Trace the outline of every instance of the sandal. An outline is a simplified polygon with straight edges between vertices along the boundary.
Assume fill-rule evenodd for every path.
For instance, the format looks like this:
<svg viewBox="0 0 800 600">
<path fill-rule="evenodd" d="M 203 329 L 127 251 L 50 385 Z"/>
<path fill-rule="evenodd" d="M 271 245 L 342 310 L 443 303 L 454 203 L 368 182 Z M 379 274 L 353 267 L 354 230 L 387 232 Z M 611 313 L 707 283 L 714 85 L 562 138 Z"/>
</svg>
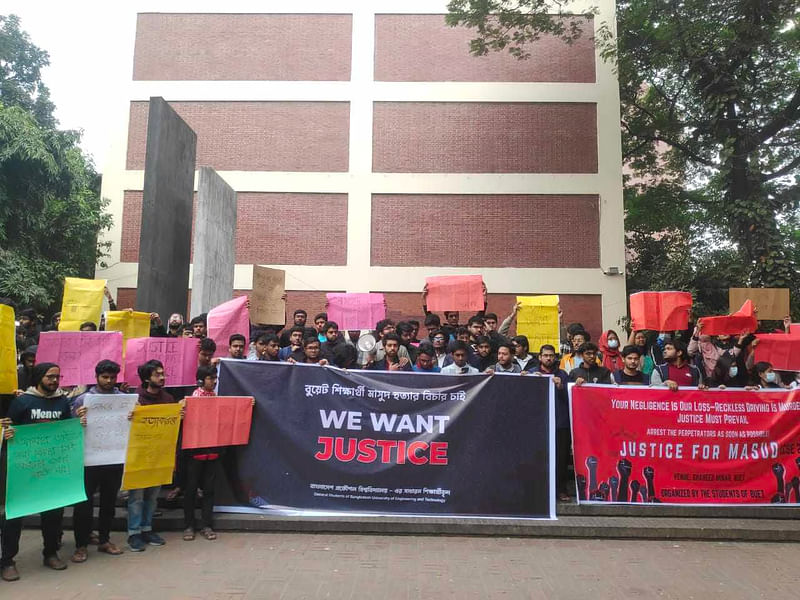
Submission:
<svg viewBox="0 0 800 600">
<path fill-rule="evenodd" d="M 202 535 L 208 540 L 214 540 L 218 539 L 216 534 L 211 527 L 206 527 L 201 530 L 201 535 Z"/>
<path fill-rule="evenodd" d="M 78 547 L 74 552 L 70 560 L 74 563 L 81 563 L 85 562 L 88 558 L 88 553 L 86 547 Z"/>
<path fill-rule="evenodd" d="M 176 486 L 167 493 L 166 498 L 167 501 L 175 501 L 181 493 L 181 488 Z"/>
<path fill-rule="evenodd" d="M 195 539 L 195 532 L 193 528 L 186 528 L 183 533 L 183 540 L 186 541 L 191 541 Z"/>
<path fill-rule="evenodd" d="M 116 546 L 116 545 L 109 541 L 98 545 L 98 552 L 100 552 L 115 556 L 123 554 L 123 550 Z"/>
</svg>

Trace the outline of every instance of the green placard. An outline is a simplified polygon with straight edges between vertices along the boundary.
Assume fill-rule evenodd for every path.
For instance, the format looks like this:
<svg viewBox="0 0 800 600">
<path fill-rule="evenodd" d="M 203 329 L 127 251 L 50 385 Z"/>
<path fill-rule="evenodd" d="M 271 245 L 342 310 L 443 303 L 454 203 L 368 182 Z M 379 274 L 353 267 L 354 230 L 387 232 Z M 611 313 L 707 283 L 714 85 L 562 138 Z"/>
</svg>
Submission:
<svg viewBox="0 0 800 600">
<path fill-rule="evenodd" d="M 15 436 L 7 442 L 7 467 L 6 518 L 10 519 L 54 509 L 86 500 L 84 484 L 83 443 L 83 431 L 78 418 L 72 418 L 49 423 L 15 426 Z"/>
</svg>

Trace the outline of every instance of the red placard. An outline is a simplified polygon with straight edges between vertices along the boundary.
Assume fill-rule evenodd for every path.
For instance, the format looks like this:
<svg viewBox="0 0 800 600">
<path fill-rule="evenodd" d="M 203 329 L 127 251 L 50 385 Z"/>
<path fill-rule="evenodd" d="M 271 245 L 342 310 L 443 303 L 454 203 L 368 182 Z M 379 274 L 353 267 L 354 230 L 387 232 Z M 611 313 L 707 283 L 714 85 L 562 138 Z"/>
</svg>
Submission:
<svg viewBox="0 0 800 600">
<path fill-rule="evenodd" d="M 687 292 L 663 291 L 661 292 L 639 292 L 630 296 L 630 309 L 633 330 L 673 331 L 687 329 L 689 314 L 692 305 L 692 295 Z"/>
<path fill-rule="evenodd" d="M 249 441 L 252 416 L 253 397 L 226 396 L 198 397 L 186 397 L 186 412 L 183 424 L 182 449 L 186 449 L 241 445 L 246 445 Z"/>
<path fill-rule="evenodd" d="M 579 502 L 600 502 L 696 504 L 764 504 L 800 502 L 800 391 L 688 390 L 671 391 L 661 388 L 583 385 L 571 388 L 571 413 L 576 476 Z"/>
<path fill-rule="evenodd" d="M 442 276 L 426 277 L 427 293 L 427 309 L 432 312 L 447 311 L 479 311 L 484 309 L 483 282 L 481 275 L 460 275 L 456 276 Z"/>
<path fill-rule="evenodd" d="M 790 334 L 761 334 L 757 335 L 758 343 L 755 348 L 755 361 L 759 362 L 763 361 L 771 364 L 773 368 L 779 370 L 796 371 L 800 370 L 800 333 L 796 333 L 790 332 Z"/>
<path fill-rule="evenodd" d="M 737 312 L 727 316 L 702 317 L 699 322 L 702 326 L 702 334 L 707 335 L 739 335 L 743 333 L 751 333 L 756 331 L 758 324 L 752 301 L 747 300 Z"/>
</svg>

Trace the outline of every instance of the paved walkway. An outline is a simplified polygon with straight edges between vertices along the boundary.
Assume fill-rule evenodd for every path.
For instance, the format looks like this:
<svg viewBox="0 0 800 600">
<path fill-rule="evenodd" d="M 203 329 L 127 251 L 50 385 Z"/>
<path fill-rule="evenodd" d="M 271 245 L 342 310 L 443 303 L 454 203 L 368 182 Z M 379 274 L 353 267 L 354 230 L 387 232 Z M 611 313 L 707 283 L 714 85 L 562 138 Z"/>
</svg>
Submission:
<svg viewBox="0 0 800 600">
<path fill-rule="evenodd" d="M 584 599 L 671 598 L 678 600 L 794 598 L 800 589 L 797 544 L 780 544 L 506 538 L 385 536 L 313 534 L 222 533 L 217 541 L 182 542 L 178 532 L 166 534 L 167 546 L 115 557 L 100 555 L 92 547 L 88 563 L 70 566 L 64 573 L 42 568 L 38 532 L 25 530 L 18 565 L 23 579 L 14 583 L 0 582 L 0 597 L 11 600 L 151 598 L 155 600 L 192 599 L 234 600 L 251 599 L 403 599 L 432 598 Z M 65 532 L 64 559 L 73 551 L 71 531 Z M 122 541 L 122 533 L 114 532 L 115 541 Z"/>
</svg>

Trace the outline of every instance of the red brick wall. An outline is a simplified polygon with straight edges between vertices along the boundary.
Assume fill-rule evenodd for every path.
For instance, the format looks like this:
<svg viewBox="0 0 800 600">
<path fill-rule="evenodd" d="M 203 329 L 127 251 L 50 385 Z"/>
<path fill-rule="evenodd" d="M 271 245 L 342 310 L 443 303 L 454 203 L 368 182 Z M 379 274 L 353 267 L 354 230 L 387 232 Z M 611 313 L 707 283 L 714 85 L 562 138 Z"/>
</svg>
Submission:
<svg viewBox="0 0 800 600">
<path fill-rule="evenodd" d="M 506 52 L 492 52 L 485 56 L 476 57 L 469 54 L 469 41 L 476 36 L 475 30 L 459 27 L 450 27 L 445 24 L 443 15 L 376 15 L 375 79 L 383 81 L 466 81 L 551 82 L 595 82 L 595 60 L 593 40 L 593 21 L 583 22 L 583 35 L 570 46 L 554 36 L 546 35 L 529 46 L 531 57 L 525 60 L 514 58 Z"/>
<path fill-rule="evenodd" d="M 588 103 L 467 103 L 445 102 L 376 102 L 374 106 L 373 139 L 373 170 L 377 172 L 455 173 L 597 173 L 596 105 Z"/>
<path fill-rule="evenodd" d="M 345 81 L 350 80 L 352 15 L 314 14 L 167 14 L 146 13 L 138 15 L 134 60 L 134 80 L 330 80 Z"/>
<path fill-rule="evenodd" d="M 600 295 L 567 295 L 561 294 L 560 299 L 564 323 L 581 322 L 596 341 L 602 331 L 602 308 Z M 397 321 L 411 319 L 417 319 L 421 323 L 420 335 L 425 336 L 424 317 L 421 306 L 421 293 L 387 292 L 385 294 L 388 307 L 387 317 Z M 287 317 L 290 323 L 294 309 L 301 308 L 307 310 L 309 326 L 313 323 L 314 315 L 325 310 L 325 291 L 287 291 Z M 515 302 L 516 294 L 489 294 L 488 311 L 498 314 L 498 326 L 510 312 Z M 117 292 L 117 303 L 119 308 L 134 308 L 136 290 L 132 288 L 119 288 Z M 248 290 L 236 290 L 233 296 L 239 296 Z M 461 320 L 464 324 L 470 315 L 463 314 Z M 516 329 L 512 328 L 510 332 L 513 336 Z M 518 295 L 530 295 L 522 293 Z M 169 317 L 161 315 L 165 319 Z"/>
<path fill-rule="evenodd" d="M 346 265 L 347 247 L 346 231 L 347 213 L 347 194 L 279 193 L 251 193 L 239 192 L 237 201 L 236 263 L 291 264 L 316 265 Z M 122 221 L 121 262 L 138 262 L 141 223 L 142 191 L 126 191 L 124 195 Z"/>
<path fill-rule="evenodd" d="M 348 170 L 349 122 L 349 102 L 170 102 L 171 106 L 197 134 L 197 166 L 213 166 L 216 170 L 340 172 Z M 149 102 L 131 102 L 127 157 L 127 169 L 144 169 L 146 138 Z"/>
<path fill-rule="evenodd" d="M 598 267 L 600 258 L 598 196 L 590 195 L 381 195 L 372 196 L 371 264 L 378 266 L 454 266 L 459 267 L 586 268 Z M 412 243 L 404 243 L 399 251 L 396 233 L 408 220 L 424 224 L 424 234 L 416 237 Z M 568 235 L 568 230 L 580 232 L 580 252 L 567 251 L 563 242 Z"/>
</svg>

